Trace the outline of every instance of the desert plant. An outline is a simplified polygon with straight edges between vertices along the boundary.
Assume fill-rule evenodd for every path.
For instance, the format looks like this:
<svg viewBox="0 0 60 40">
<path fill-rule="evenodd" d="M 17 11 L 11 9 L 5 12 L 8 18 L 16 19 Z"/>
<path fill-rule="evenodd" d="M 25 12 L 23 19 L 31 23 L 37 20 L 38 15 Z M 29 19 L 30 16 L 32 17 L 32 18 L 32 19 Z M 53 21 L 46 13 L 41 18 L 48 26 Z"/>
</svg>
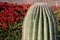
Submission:
<svg viewBox="0 0 60 40">
<path fill-rule="evenodd" d="M 26 17 L 25 15 L 25 19 L 23 25 L 23 30 L 22 28 L 23 32 L 22 40 L 58 40 L 57 37 L 57 32 L 58 34 L 57 29 L 57 21 L 54 15 L 54 13 L 50 6 L 46 5 L 48 4 L 42 3 L 38 3 L 36 4 L 31 7 L 30 8 L 28 11 Z"/>
</svg>

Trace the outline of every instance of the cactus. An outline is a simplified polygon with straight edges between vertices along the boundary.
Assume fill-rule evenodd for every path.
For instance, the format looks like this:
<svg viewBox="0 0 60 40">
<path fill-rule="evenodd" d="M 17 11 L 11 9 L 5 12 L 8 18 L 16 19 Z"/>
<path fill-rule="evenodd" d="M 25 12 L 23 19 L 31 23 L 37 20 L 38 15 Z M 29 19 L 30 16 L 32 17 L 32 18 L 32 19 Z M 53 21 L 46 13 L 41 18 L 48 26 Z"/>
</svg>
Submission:
<svg viewBox="0 0 60 40">
<path fill-rule="evenodd" d="M 26 17 L 25 15 L 25 19 L 23 25 L 23 32 L 22 30 L 23 33 L 22 40 L 57 40 L 57 22 L 55 17 L 54 14 L 53 10 L 49 7 L 51 6 L 47 6 L 49 5 L 42 3 L 44 4 L 40 3 L 38 3 L 30 7 L 30 9 L 28 11 Z"/>
</svg>

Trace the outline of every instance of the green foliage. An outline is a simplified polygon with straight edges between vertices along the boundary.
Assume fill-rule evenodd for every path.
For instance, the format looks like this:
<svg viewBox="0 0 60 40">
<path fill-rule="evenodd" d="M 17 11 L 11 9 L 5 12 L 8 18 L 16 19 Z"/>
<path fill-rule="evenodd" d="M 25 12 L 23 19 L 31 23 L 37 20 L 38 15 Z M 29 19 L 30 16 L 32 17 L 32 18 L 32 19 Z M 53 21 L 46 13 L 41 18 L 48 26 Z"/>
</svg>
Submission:
<svg viewBox="0 0 60 40">
<path fill-rule="evenodd" d="M 22 24 L 21 26 L 22 22 L 21 22 L 17 24 L 16 23 L 9 26 L 13 26 L 11 27 L 7 26 L 11 29 L 4 29 L 0 28 L 0 39 L 13 40 L 21 40 L 22 34 L 22 26 L 21 28 Z M 21 24 L 20 25 L 20 23 L 21 23 Z"/>
</svg>

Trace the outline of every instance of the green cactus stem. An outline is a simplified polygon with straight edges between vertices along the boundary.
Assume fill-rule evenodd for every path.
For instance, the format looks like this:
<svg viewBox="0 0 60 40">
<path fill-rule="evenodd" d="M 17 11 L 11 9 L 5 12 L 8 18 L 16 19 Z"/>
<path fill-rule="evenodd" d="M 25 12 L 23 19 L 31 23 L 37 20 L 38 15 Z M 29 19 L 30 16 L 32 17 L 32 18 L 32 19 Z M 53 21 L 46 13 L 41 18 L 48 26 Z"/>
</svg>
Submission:
<svg viewBox="0 0 60 40">
<path fill-rule="evenodd" d="M 22 40 L 57 40 L 57 22 L 55 17 L 54 14 L 53 10 L 50 8 L 51 7 L 46 4 L 42 3 L 38 3 L 36 4 L 31 7 L 30 8 L 28 11 L 26 17 L 25 15 L 25 19 L 23 25 L 23 33 Z"/>
</svg>

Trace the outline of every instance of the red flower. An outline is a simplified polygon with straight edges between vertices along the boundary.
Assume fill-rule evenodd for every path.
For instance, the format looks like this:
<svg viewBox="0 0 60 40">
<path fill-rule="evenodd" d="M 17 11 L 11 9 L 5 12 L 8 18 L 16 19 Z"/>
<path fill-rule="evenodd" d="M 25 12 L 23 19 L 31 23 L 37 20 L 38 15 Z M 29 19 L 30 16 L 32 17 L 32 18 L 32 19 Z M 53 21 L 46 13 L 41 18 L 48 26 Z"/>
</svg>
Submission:
<svg viewBox="0 0 60 40">
<path fill-rule="evenodd" d="M 9 8 L 8 11 L 10 11 L 10 12 L 14 10 L 16 8 Z"/>
<path fill-rule="evenodd" d="M 1 18 L 0 18 L 1 21 L 3 19 Z"/>
<path fill-rule="evenodd" d="M 26 12 L 24 12 L 23 11 L 22 16 L 25 16 L 26 14 Z"/>
<path fill-rule="evenodd" d="M 3 29 L 6 29 L 6 23 L 3 23 L 2 26 Z"/>
<path fill-rule="evenodd" d="M 3 18 L 1 18 L 1 22 L 4 23 L 6 23 L 6 20 Z"/>
<path fill-rule="evenodd" d="M 21 10 L 23 7 L 23 5 L 19 4 L 18 6 Z"/>
<path fill-rule="evenodd" d="M 23 8 L 16 7 L 15 10 L 21 10 Z"/>
<path fill-rule="evenodd" d="M 59 7 L 55 5 L 51 7 L 53 8 L 51 9 L 57 9 Z"/>
<path fill-rule="evenodd" d="M 1 19 L 2 15 L 0 12 L 0 17 Z"/>
<path fill-rule="evenodd" d="M 11 12 L 10 14 L 9 12 L 9 16 L 12 17 L 15 15 Z"/>
<path fill-rule="evenodd" d="M 14 7 L 14 5 L 10 3 L 5 3 L 4 6 L 7 7 Z"/>
<path fill-rule="evenodd" d="M 22 3 L 24 10 L 28 10 L 28 8 L 32 5 L 30 4 L 23 4 Z"/>
<path fill-rule="evenodd" d="M 14 18 L 10 17 L 9 19 L 11 24 L 12 23 L 14 22 Z"/>
<path fill-rule="evenodd" d="M 20 17 L 16 17 L 16 21 L 19 21 L 20 19 Z"/>
<path fill-rule="evenodd" d="M 0 2 L 0 5 L 3 5 L 3 2 Z"/>
<path fill-rule="evenodd" d="M 8 17 L 4 17 L 4 20 L 8 21 L 10 19 Z"/>
<path fill-rule="evenodd" d="M 18 16 L 18 13 L 16 12 L 13 13 L 15 14 L 13 15 Z"/>
</svg>

